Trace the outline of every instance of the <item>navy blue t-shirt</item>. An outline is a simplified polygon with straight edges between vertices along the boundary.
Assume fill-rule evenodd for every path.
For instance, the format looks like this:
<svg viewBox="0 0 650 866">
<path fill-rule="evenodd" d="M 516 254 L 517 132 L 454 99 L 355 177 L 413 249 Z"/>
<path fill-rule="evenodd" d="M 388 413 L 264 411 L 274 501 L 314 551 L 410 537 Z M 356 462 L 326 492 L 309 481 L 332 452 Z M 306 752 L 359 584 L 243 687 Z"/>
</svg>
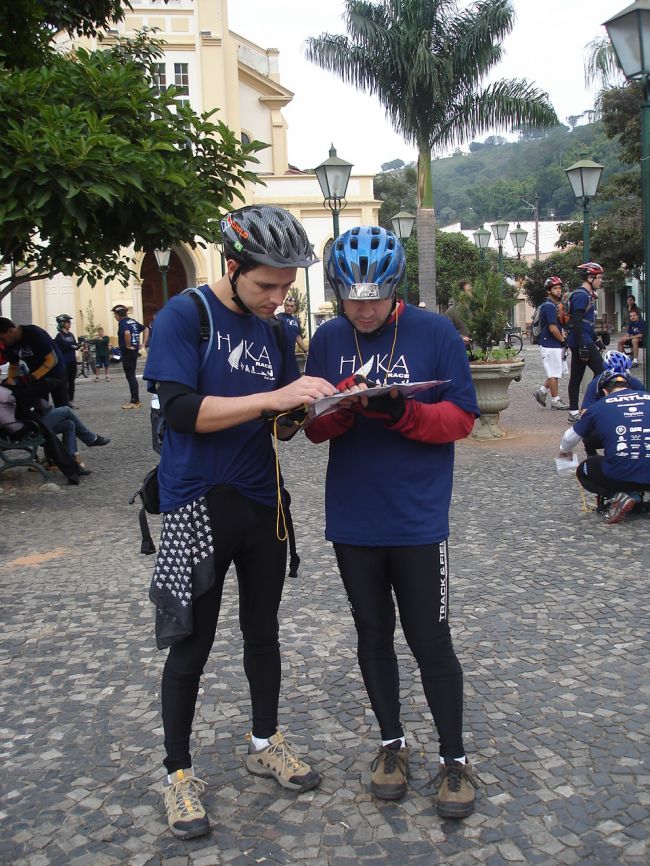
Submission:
<svg viewBox="0 0 650 866">
<path fill-rule="evenodd" d="M 570 311 L 572 316 L 579 311 L 583 311 L 582 327 L 584 346 L 595 341 L 595 327 L 596 311 L 594 301 L 590 292 L 584 287 L 580 287 L 570 294 Z M 569 329 L 568 340 L 568 345 L 572 348 L 580 348 L 575 327 Z"/>
<path fill-rule="evenodd" d="M 294 345 L 298 337 L 303 337 L 302 328 L 298 319 L 296 316 L 282 312 L 282 313 L 277 314 L 276 318 L 284 324 L 291 339 Z"/>
<path fill-rule="evenodd" d="M 76 361 L 76 349 L 78 345 L 74 334 L 70 331 L 64 331 L 57 332 L 57 334 L 53 341 L 59 350 L 62 359 L 64 363 L 72 363 Z"/>
<path fill-rule="evenodd" d="M 643 337 L 645 335 L 646 329 L 645 323 L 641 318 L 635 322 L 630 321 L 628 322 L 627 331 L 628 336 L 639 336 Z"/>
<path fill-rule="evenodd" d="M 575 424 L 573 430 L 582 437 L 595 433 L 603 443 L 604 450 L 603 473 L 613 480 L 630 481 L 650 485 L 650 392 L 625 389 L 598 400 Z"/>
<path fill-rule="evenodd" d="M 40 367 L 48 354 L 54 353 L 58 360 L 54 368 L 49 371 L 48 376 L 64 377 L 64 367 L 60 353 L 57 349 L 53 340 L 45 330 L 35 325 L 23 325 L 21 339 L 10 347 L 5 348 L 6 359 L 11 363 L 16 363 L 21 360 L 25 363 L 31 373 Z"/>
<path fill-rule="evenodd" d="M 208 287 L 202 287 L 209 303 L 214 326 L 213 343 L 207 363 L 198 371 L 208 343 L 200 340 L 200 318 L 195 302 L 188 296 L 179 295 L 171 299 L 157 315 L 143 378 L 152 381 L 182 383 L 202 395 L 237 397 L 276 390 L 299 378 L 293 347 L 287 339 L 283 357 L 270 325 L 262 319 L 233 312 L 223 305 Z M 161 511 L 171 511 L 204 495 L 215 485 L 231 485 L 244 495 L 258 502 L 273 506 L 276 502 L 276 478 L 270 424 L 264 421 L 254 420 L 218 432 L 183 434 L 166 428 L 159 469 Z"/>
<path fill-rule="evenodd" d="M 428 444 L 408 439 L 378 420 L 357 415 L 352 429 L 330 441 L 326 488 L 326 538 L 330 541 L 360 546 L 412 546 L 443 541 L 449 534 L 448 514 L 452 490 L 454 454 L 454 444 Z M 347 319 L 339 317 L 323 323 L 312 337 L 306 368 L 307 375 L 320 376 L 335 384 L 352 374 L 372 358 L 373 364 L 367 377 L 376 382 L 405 383 L 438 379 L 451 381 L 416 395 L 415 399 L 424 403 L 451 401 L 468 412 L 479 415 L 465 347 L 453 325 L 446 317 L 407 305 L 399 316 L 394 349 L 395 328 L 390 322 L 379 336 L 357 335 L 361 359 L 357 351 L 353 329 Z"/>
<path fill-rule="evenodd" d="M 134 319 L 129 317 L 118 320 L 118 344 L 121 349 L 138 349 L 140 333 L 144 330 L 143 326 Z M 125 337 L 125 331 L 129 331 L 130 335 L 130 343 L 127 347 Z"/>
<path fill-rule="evenodd" d="M 590 381 L 586 389 L 581 406 L 581 409 L 586 411 L 594 403 L 604 395 L 599 395 L 598 389 L 601 373 Z M 630 388 L 634 390 L 644 390 L 644 385 L 640 380 L 630 376 L 628 380 Z"/>
<path fill-rule="evenodd" d="M 549 326 L 555 324 L 561 331 L 561 327 L 558 321 L 557 314 L 557 306 L 555 302 L 548 298 L 541 306 L 539 319 L 541 327 L 539 338 L 539 345 L 548 348 L 561 348 L 563 343 L 553 336 L 549 330 Z"/>
</svg>

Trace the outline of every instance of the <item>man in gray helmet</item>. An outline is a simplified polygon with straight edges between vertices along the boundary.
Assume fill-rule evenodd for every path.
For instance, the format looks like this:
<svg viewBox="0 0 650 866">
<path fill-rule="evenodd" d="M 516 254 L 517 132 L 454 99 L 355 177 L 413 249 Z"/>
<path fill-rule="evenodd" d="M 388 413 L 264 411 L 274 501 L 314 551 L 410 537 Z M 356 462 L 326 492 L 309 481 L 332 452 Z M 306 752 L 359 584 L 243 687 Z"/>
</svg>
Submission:
<svg viewBox="0 0 650 866">
<path fill-rule="evenodd" d="M 190 734 L 200 679 L 214 640 L 225 575 L 231 563 L 235 564 L 239 588 L 239 616 L 244 645 L 244 667 L 250 689 L 252 721 L 246 765 L 253 774 L 272 777 L 283 787 L 299 792 L 315 788 L 322 779 L 278 731 L 278 706 L 281 674 L 278 615 L 286 568 L 286 534 L 283 530 L 283 489 L 277 484 L 270 418 L 297 410 L 335 392 L 333 386 L 319 377 L 299 377 L 293 347 L 274 315 L 295 280 L 297 267 L 308 267 L 317 260 L 302 226 L 289 212 L 273 206 L 252 206 L 230 213 L 221 221 L 227 272 L 211 286 L 200 286 L 201 298 L 182 295 L 172 298 L 157 315 L 144 376 L 156 388 L 166 424 L 158 475 L 163 526 L 151 594 L 157 606 L 157 646 L 170 647 L 162 679 L 162 711 L 165 740 L 167 782 L 164 793 L 170 831 L 187 839 L 209 832 L 209 821 L 199 798 L 206 785 L 194 775 L 190 751 Z M 202 339 L 201 310 L 204 303 L 210 322 L 210 339 Z"/>
</svg>

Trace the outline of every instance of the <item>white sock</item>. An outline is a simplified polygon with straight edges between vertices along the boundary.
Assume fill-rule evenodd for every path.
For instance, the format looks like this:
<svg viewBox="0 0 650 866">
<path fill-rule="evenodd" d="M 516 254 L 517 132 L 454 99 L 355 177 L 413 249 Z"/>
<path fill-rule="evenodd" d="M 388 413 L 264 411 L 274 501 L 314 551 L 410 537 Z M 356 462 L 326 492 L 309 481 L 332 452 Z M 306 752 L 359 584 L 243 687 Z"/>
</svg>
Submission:
<svg viewBox="0 0 650 866">
<path fill-rule="evenodd" d="M 539 392 L 545 395 L 545 394 L 549 393 L 550 389 L 547 387 L 543 385 L 542 385 L 539 390 L 541 391 Z"/>
<path fill-rule="evenodd" d="M 552 403 L 560 402 L 561 401 L 561 397 L 558 395 L 557 397 L 553 397 L 552 399 Z"/>
<path fill-rule="evenodd" d="M 169 785 L 173 784 L 172 776 L 175 774 L 168 774 L 166 778 L 167 780 L 167 784 Z M 190 768 L 185 768 L 184 767 L 183 772 L 188 772 L 193 775 L 193 771 L 191 766 Z"/>
<path fill-rule="evenodd" d="M 255 751 L 259 751 L 268 747 L 271 741 L 267 738 L 258 738 L 251 734 L 251 742 Z"/>
<path fill-rule="evenodd" d="M 401 744 L 400 748 L 405 748 L 406 746 L 405 736 L 388 740 L 382 740 L 382 746 L 384 747 L 393 743 L 400 739 Z"/>
<path fill-rule="evenodd" d="M 454 758 L 453 760 L 462 764 L 466 764 L 467 760 L 465 755 L 461 756 L 463 757 Z M 445 763 L 445 759 L 441 755 L 439 758 L 440 764 L 444 764 Z"/>
</svg>

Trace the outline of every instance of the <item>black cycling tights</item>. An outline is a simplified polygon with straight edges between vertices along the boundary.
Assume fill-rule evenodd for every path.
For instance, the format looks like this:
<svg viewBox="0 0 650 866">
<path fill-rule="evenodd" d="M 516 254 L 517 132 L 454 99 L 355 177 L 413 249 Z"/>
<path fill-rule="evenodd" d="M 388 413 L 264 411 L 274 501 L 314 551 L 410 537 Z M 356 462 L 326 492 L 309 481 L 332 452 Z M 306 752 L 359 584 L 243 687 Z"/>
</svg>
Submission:
<svg viewBox="0 0 650 866">
<path fill-rule="evenodd" d="M 443 543 L 408 547 L 359 547 L 336 543 L 334 547 L 343 581 L 351 607 L 358 635 L 358 659 L 365 686 L 380 727 L 382 740 L 396 739 L 404 734 L 400 719 L 399 674 L 394 644 L 396 617 L 392 589 L 395 594 L 405 638 L 418 664 L 426 699 L 438 732 L 441 756 L 455 759 L 464 755 L 462 736 L 463 688 L 462 668 L 455 654 L 448 625 L 449 591 L 447 545 Z"/>
<path fill-rule="evenodd" d="M 568 387 L 568 393 L 571 411 L 578 411 L 579 407 L 579 396 L 580 388 L 587 366 L 591 369 L 594 377 L 602 372 L 604 368 L 604 362 L 594 342 L 588 343 L 588 349 L 589 357 L 587 362 L 580 359 L 578 348 L 571 348 L 571 356 L 570 375 Z"/>
<path fill-rule="evenodd" d="M 166 754 L 165 764 L 168 774 L 191 766 L 189 743 L 200 679 L 215 637 L 225 575 L 231 563 L 235 563 L 239 588 L 239 619 L 244 642 L 244 668 L 250 689 L 254 735 L 261 738 L 269 737 L 276 733 L 281 670 L 278 630 L 278 614 L 286 568 L 286 543 L 276 540 L 276 509 L 252 501 L 230 488 L 214 488 L 207 497 L 215 547 L 216 574 L 213 587 L 193 603 L 193 634 L 170 648 L 162 678 L 162 709 Z"/>
</svg>

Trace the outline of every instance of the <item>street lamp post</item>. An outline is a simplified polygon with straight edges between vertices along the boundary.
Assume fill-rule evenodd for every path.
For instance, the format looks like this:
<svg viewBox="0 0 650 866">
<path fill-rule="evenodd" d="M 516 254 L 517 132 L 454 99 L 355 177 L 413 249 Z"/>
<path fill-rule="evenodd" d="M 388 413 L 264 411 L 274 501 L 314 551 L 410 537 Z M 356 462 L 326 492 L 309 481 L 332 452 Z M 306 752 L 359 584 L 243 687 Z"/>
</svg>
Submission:
<svg viewBox="0 0 650 866">
<path fill-rule="evenodd" d="M 510 237 L 517 254 L 517 258 L 521 259 L 521 253 L 527 241 L 528 231 L 521 228 L 520 223 L 517 223 L 517 227 L 510 232 Z"/>
<path fill-rule="evenodd" d="M 500 274 L 504 274 L 503 247 L 503 243 L 507 235 L 509 227 L 509 223 L 505 221 L 499 220 L 492 224 L 491 225 L 491 229 L 498 246 L 498 269 Z"/>
<path fill-rule="evenodd" d="M 484 260 L 485 256 L 485 250 L 489 245 L 491 235 L 490 232 L 483 227 L 481 227 L 472 233 L 475 245 L 479 248 L 480 256 L 481 260 Z"/>
<path fill-rule="evenodd" d="M 163 305 L 167 304 L 168 298 L 167 273 L 169 269 L 171 250 L 167 248 L 163 248 L 161 249 L 155 249 L 154 252 L 156 259 L 162 278 L 162 285 Z"/>
<path fill-rule="evenodd" d="M 324 205 L 332 211 L 334 240 L 340 235 L 339 214 L 347 205 L 345 197 L 352 168 L 352 164 L 337 157 L 336 149 L 332 143 L 329 153 L 329 158 L 314 169 L 324 198 Z"/>
<path fill-rule="evenodd" d="M 612 45 L 624 74 L 628 80 L 642 80 L 644 89 L 644 100 L 641 111 L 642 123 L 641 152 L 642 196 L 643 208 L 644 282 L 644 309 L 646 323 L 650 321 L 650 293 L 648 289 L 648 272 L 650 265 L 650 0 L 637 0 L 604 23 Z M 644 364 L 646 389 L 650 380 L 650 354 L 646 345 L 644 352 L 645 362 Z"/>
<path fill-rule="evenodd" d="M 596 195 L 601 175 L 603 170 L 603 166 L 590 160 L 580 160 L 565 170 L 577 202 L 582 203 L 583 211 L 583 262 L 590 261 L 589 212 L 589 204 L 592 198 Z"/>
<path fill-rule="evenodd" d="M 405 247 L 405 243 L 411 235 L 414 223 L 416 219 L 415 215 L 405 211 L 399 211 L 391 220 L 394 231 L 396 235 Z M 406 272 L 405 275 L 403 292 L 404 302 L 408 304 L 408 290 Z"/>
</svg>

